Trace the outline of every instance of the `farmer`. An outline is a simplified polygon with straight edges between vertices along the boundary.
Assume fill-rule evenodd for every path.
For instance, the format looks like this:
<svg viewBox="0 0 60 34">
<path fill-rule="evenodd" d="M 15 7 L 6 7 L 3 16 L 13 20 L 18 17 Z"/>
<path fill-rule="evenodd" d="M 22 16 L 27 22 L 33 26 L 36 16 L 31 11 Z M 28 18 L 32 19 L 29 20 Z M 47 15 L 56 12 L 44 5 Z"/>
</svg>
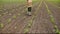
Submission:
<svg viewBox="0 0 60 34">
<path fill-rule="evenodd" d="M 32 4 L 32 0 L 27 0 L 27 4 L 28 10 L 27 14 L 30 16 L 31 16 Z"/>
</svg>

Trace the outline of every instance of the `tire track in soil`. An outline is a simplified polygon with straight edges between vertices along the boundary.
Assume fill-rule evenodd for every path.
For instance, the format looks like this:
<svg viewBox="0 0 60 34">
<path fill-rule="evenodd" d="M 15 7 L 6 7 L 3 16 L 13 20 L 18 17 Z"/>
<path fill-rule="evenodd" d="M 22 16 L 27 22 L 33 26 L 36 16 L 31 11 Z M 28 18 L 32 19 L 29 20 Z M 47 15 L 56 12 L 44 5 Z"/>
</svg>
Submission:
<svg viewBox="0 0 60 34">
<path fill-rule="evenodd" d="M 38 15 L 34 21 L 34 23 L 30 31 L 30 33 L 36 33 L 34 34 L 41 33 L 54 33 L 53 30 L 53 25 L 49 20 L 50 17 L 49 16 L 47 12 L 45 11 L 47 11 L 45 6 L 44 3 L 42 3 L 40 11 Z"/>
<path fill-rule="evenodd" d="M 37 10 L 36 11 L 39 11 L 40 6 L 41 5 L 42 1 L 41 2 L 39 6 L 38 4 L 38 8 L 36 8 Z M 34 21 L 39 13 L 39 12 L 38 13 L 33 21 L 34 22 Z M 33 22 L 32 26 L 34 25 L 34 23 Z M 36 13 L 35 12 L 35 14 L 36 14 Z M 31 30 L 31 29 L 30 28 L 30 30 Z M 30 33 L 30 32 L 29 31 L 29 33 Z"/>
<path fill-rule="evenodd" d="M 36 17 L 38 12 L 37 11 L 39 8 L 42 2 L 43 1 L 40 1 L 38 7 L 37 7 L 35 12 L 34 13 L 34 14 L 30 20 L 29 20 L 28 24 L 26 26 L 28 26 L 29 23 L 30 24 L 31 19 L 32 21 L 31 23 L 33 24 L 33 22 Z M 25 32 L 25 28 L 26 29 L 28 28 L 26 27 L 25 27 L 22 32 L 26 33 L 30 32 L 28 31 L 29 32 Z M 31 28 L 28 29 L 29 31 L 30 29 Z M 31 26 L 32 26 L 32 25 L 31 24 Z"/>
<path fill-rule="evenodd" d="M 30 19 L 29 17 L 25 22 L 27 22 L 27 24 L 26 23 L 25 27 L 24 26 L 21 32 L 23 33 L 24 28 L 25 28 L 29 21 L 32 19 L 32 15 L 33 16 L 35 11 L 36 11 L 37 5 L 39 5 L 39 2 L 34 4 L 36 4 L 36 5 L 32 7 L 32 14 L 31 18 L 29 15 Z"/>
<path fill-rule="evenodd" d="M 57 7 L 53 6 L 47 2 L 46 3 L 51 11 L 52 11 L 53 15 L 55 19 L 56 24 L 57 24 L 59 31 L 60 29 L 60 15 L 59 17 L 60 13 L 60 8 L 55 8 Z"/>
</svg>

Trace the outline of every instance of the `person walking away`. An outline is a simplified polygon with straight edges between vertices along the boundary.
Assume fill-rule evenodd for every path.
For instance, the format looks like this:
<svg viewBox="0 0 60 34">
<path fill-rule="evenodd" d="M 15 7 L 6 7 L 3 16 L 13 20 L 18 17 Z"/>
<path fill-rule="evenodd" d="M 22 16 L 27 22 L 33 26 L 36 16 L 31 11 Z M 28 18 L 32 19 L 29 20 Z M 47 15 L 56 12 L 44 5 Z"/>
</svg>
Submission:
<svg viewBox="0 0 60 34">
<path fill-rule="evenodd" d="M 31 16 L 32 4 L 32 0 L 27 0 L 27 4 L 28 10 L 27 14 L 30 16 Z"/>
</svg>

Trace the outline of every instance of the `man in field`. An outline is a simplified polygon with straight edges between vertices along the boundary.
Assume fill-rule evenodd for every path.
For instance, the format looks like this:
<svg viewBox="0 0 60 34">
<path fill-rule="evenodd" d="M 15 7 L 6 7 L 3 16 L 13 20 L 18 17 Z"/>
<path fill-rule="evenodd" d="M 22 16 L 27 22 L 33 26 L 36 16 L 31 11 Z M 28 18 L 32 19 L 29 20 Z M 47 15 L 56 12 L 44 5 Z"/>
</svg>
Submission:
<svg viewBox="0 0 60 34">
<path fill-rule="evenodd" d="M 30 16 L 31 16 L 32 4 L 32 0 L 27 0 L 28 12 L 26 13 Z"/>
</svg>

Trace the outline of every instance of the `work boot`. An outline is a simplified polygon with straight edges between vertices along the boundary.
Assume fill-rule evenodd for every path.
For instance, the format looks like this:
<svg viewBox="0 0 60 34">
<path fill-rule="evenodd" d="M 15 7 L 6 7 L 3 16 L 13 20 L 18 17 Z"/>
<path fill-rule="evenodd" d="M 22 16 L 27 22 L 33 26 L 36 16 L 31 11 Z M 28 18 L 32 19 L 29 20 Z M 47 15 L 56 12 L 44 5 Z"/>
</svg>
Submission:
<svg viewBox="0 0 60 34">
<path fill-rule="evenodd" d="M 31 16 L 31 12 L 26 13 L 29 15 L 27 16 Z"/>
</svg>

